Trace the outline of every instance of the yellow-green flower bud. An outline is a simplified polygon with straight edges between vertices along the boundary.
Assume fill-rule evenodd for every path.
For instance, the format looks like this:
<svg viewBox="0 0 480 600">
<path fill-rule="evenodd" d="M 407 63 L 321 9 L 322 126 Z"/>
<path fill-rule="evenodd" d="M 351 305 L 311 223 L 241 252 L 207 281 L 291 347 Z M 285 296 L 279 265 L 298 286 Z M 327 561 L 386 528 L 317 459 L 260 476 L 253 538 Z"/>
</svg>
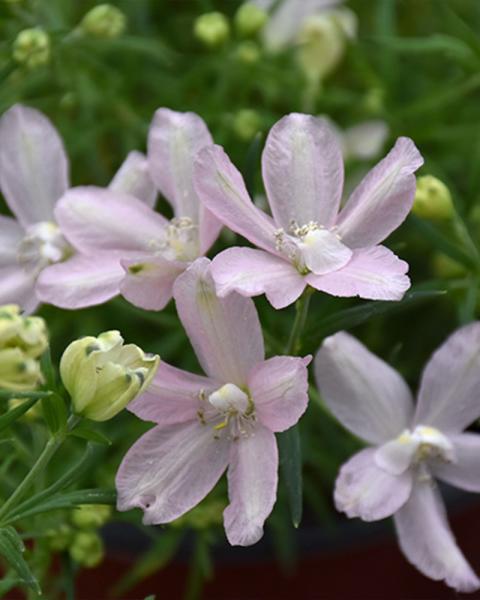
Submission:
<svg viewBox="0 0 480 600">
<path fill-rule="evenodd" d="M 118 331 L 107 331 L 96 337 L 89 336 L 72 342 L 65 350 L 60 362 L 60 374 L 65 387 L 71 396 L 74 410 L 78 414 L 95 421 L 102 421 L 110 419 L 123 409 L 131 401 L 147 388 L 157 369 L 160 358 L 155 355 L 147 355 L 137 346 L 133 344 L 123 345 L 123 339 Z"/>
<path fill-rule="evenodd" d="M 260 31 L 265 24 L 268 18 L 267 12 L 258 6 L 251 2 L 246 2 L 240 6 L 235 15 L 234 19 L 235 27 L 239 35 L 247 37 L 254 35 L 259 31 Z"/>
<path fill-rule="evenodd" d="M 99 535 L 94 531 L 80 531 L 75 534 L 73 541 L 69 549 L 70 555 L 73 560 L 80 565 L 87 568 L 92 568 L 97 566 L 102 560 L 104 556 L 104 548 L 103 543 Z"/>
<path fill-rule="evenodd" d="M 418 216 L 425 219 L 440 220 L 446 220 L 452 218 L 455 212 L 450 192 L 446 185 L 442 181 L 431 175 L 426 175 L 418 178 L 416 192 L 412 212 Z"/>
<path fill-rule="evenodd" d="M 0 307 L 0 349 L 5 348 L 19 348 L 28 356 L 32 358 L 37 358 L 45 351 L 48 346 L 48 337 L 47 328 L 44 320 L 40 317 L 24 316 L 21 315 L 20 308 L 16 305 L 5 305 Z"/>
<path fill-rule="evenodd" d="M 235 58 L 240 62 L 249 65 L 256 63 L 259 59 L 261 54 L 259 46 L 255 42 L 247 40 L 239 44 L 236 49 L 235 54 Z"/>
<path fill-rule="evenodd" d="M 28 356 L 19 348 L 4 348 L 0 350 L 0 389 L 5 389 L 13 391 L 27 391 L 35 389 L 43 380 L 39 362 Z"/>
<path fill-rule="evenodd" d="M 216 499 L 207 499 L 193 509 L 171 523 L 173 527 L 183 527 L 187 526 L 196 529 L 205 529 L 215 525 L 221 525 L 223 518 L 223 511 L 225 507 L 224 503 Z"/>
<path fill-rule="evenodd" d="M 63 552 L 71 545 L 74 533 L 72 528 L 68 524 L 63 523 L 58 527 L 54 529 L 47 531 L 48 543 L 50 549 L 54 552 Z"/>
<path fill-rule="evenodd" d="M 50 40 L 48 35 L 42 28 L 29 28 L 21 31 L 17 36 L 13 44 L 13 49 L 12 54 L 15 61 L 31 69 L 48 64 L 50 57 Z"/>
<path fill-rule="evenodd" d="M 112 511 L 110 506 L 106 505 L 82 505 L 72 510 L 71 520 L 74 525 L 82 529 L 97 529 L 105 524 L 110 518 Z"/>
<path fill-rule="evenodd" d="M 230 26 L 227 18 L 223 13 L 216 11 L 208 13 L 206 13 L 200 16 L 195 20 L 194 27 L 194 33 L 197 38 L 208 47 L 218 47 L 228 40 L 230 33 Z"/>
<path fill-rule="evenodd" d="M 79 28 L 82 32 L 93 37 L 108 39 L 112 39 L 118 37 L 124 33 L 127 25 L 127 19 L 124 13 L 118 8 L 110 4 L 101 4 L 96 6 L 86 13 L 81 22 Z"/>
<path fill-rule="evenodd" d="M 240 109 L 234 116 L 232 125 L 235 133 L 240 138 L 246 141 L 251 140 L 261 128 L 261 119 L 258 113 L 251 109 Z"/>
</svg>

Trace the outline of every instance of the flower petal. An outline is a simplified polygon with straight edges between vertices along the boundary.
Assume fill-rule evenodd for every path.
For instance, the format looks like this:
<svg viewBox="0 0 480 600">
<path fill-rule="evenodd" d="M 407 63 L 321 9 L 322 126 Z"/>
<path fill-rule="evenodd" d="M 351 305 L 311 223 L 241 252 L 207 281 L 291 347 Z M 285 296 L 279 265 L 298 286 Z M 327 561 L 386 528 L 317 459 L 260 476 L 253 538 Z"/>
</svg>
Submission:
<svg viewBox="0 0 480 600">
<path fill-rule="evenodd" d="M 213 280 L 210 273 L 210 261 L 205 258 L 199 258 L 175 281 L 174 294 L 178 314 L 187 333 L 200 363 L 206 374 L 223 383 L 233 383 L 239 386 L 245 385 L 248 374 L 252 367 L 264 359 L 264 347 L 261 327 L 253 301 L 236 294 L 232 294 L 225 298 L 217 298 Z"/>
<path fill-rule="evenodd" d="M 0 186 L 11 211 L 15 214 L 22 225 L 27 226 L 34 223 L 53 220 L 53 211 L 55 204 L 69 187 L 69 166 L 63 143 L 57 131 L 47 117 L 37 110 L 20 105 L 15 105 L 5 113 L 0 120 Z"/>
<path fill-rule="evenodd" d="M 222 222 L 202 204 L 200 211 L 199 236 L 199 251 L 200 255 L 206 254 L 217 238 L 223 226 Z"/>
<path fill-rule="evenodd" d="M 376 465 L 374 457 L 375 448 L 367 448 L 357 453 L 347 462 L 341 468 L 335 484 L 334 496 L 335 504 L 338 510 L 346 513 L 350 518 L 359 517 L 365 521 L 375 521 L 391 516 L 407 501 L 412 489 L 412 475 L 409 470 L 397 476 L 388 473 Z"/>
<path fill-rule="evenodd" d="M 293 303 L 302 293 L 306 285 L 304 277 L 300 275 L 293 265 L 286 261 L 261 250 L 239 247 L 234 247 L 223 251 L 214 258 L 211 268 L 218 295 L 222 297 L 234 291 L 248 297 L 255 296 L 265 293 L 272 306 L 277 309 L 283 308 Z"/>
<path fill-rule="evenodd" d="M 109 300 L 118 294 L 121 281 L 125 274 L 120 264 L 119 257 L 109 253 L 98 253 L 93 256 L 77 254 L 65 262 L 52 265 L 42 271 L 37 281 L 36 292 L 39 299 L 43 302 L 67 309 L 76 309 L 101 304 Z"/>
<path fill-rule="evenodd" d="M 467 491 L 476 492 L 480 492 L 480 435 L 475 433 L 467 433 L 469 432 L 449 437 L 449 441 L 453 444 L 453 449 L 454 461 L 450 462 L 436 461 L 429 466 L 436 477 L 454 486 Z"/>
<path fill-rule="evenodd" d="M 147 391 L 128 405 L 128 410 L 143 420 L 153 421 L 163 426 L 190 421 L 197 419 L 198 411 L 202 409 L 202 401 L 200 397 L 202 391 L 206 397 L 215 390 L 219 388 L 221 384 L 209 378 L 190 373 L 174 367 L 165 362 L 161 361 L 156 374 Z"/>
<path fill-rule="evenodd" d="M 316 275 L 322 275 L 337 271 L 349 263 L 353 254 L 351 250 L 341 243 L 335 234 L 325 229 L 309 231 L 298 244 L 305 262 L 306 267 Z"/>
<path fill-rule="evenodd" d="M 277 229 L 272 219 L 254 205 L 249 196 L 242 177 L 221 147 L 215 145 L 204 149 L 200 152 L 195 163 L 194 182 L 196 190 L 202 202 L 217 218 L 234 231 L 240 234 L 256 245 L 275 254 L 279 254 L 275 248 L 275 233 Z"/>
<path fill-rule="evenodd" d="M 229 457 L 229 442 L 226 435 L 216 439 L 213 428 L 195 421 L 186 423 L 180 423 L 164 427 L 155 427 L 142 436 L 128 451 L 121 464 L 116 477 L 116 484 L 118 496 L 117 505 L 118 510 L 123 511 L 136 507 L 142 508 L 144 512 L 143 524 L 158 524 L 170 522 L 191 509 L 203 499 L 215 485 L 227 466 Z"/>
<path fill-rule="evenodd" d="M 457 329 L 433 355 L 427 364 L 422 376 L 415 417 L 415 424 L 421 424 L 435 427 L 444 433 L 458 433 L 480 416 L 479 390 L 480 386 L 480 323 L 476 322 Z"/>
<path fill-rule="evenodd" d="M 410 426 L 413 412 L 413 402 L 410 390 L 398 372 L 372 353 L 362 344 L 345 332 L 340 332 L 326 339 L 319 350 L 314 363 L 317 385 L 328 407 L 341 423 L 356 435 L 373 444 L 380 444 L 396 437 L 405 429 Z"/>
<path fill-rule="evenodd" d="M 413 142 L 408 138 L 400 137 L 387 156 L 372 169 L 353 192 L 339 216 L 338 223 L 338 230 L 343 242 L 352 248 L 359 248 L 376 245 L 383 240 L 403 222 L 412 207 L 416 185 L 414 173 L 423 163 L 423 159 Z"/>
<path fill-rule="evenodd" d="M 39 303 L 35 290 L 35 283 L 37 275 L 36 271 L 27 271 L 21 266 L 17 264 L 6 267 L 0 268 L 0 305 L 9 304 L 18 304 L 25 313 L 29 314 L 35 311 Z"/>
<path fill-rule="evenodd" d="M 408 561 L 425 575 L 435 580 L 445 580 L 446 584 L 461 592 L 470 592 L 480 588 L 480 582 L 461 552 L 457 545 L 446 518 L 445 507 L 435 484 L 432 480 L 422 481 L 417 480 L 414 484 L 410 498 L 406 504 L 398 511 L 394 518 L 400 546 Z"/>
<path fill-rule="evenodd" d="M 285 356 L 276 356 L 256 365 L 250 374 L 248 380 L 248 385 L 255 407 L 256 416 L 259 422 L 275 432 L 283 431 L 295 425 L 307 408 L 308 400 L 308 372 L 307 367 L 313 357 L 309 356 L 304 358 Z"/>
<path fill-rule="evenodd" d="M 326 120 L 303 114 L 293 113 L 284 117 L 273 126 L 268 136 L 262 158 L 262 169 L 264 182 L 273 216 L 277 224 L 288 232 L 293 222 L 301 226 L 313 221 L 328 228 L 335 222 L 342 194 L 344 169 L 342 154 L 338 138 Z"/>
<path fill-rule="evenodd" d="M 264 522 L 271 512 L 275 503 L 278 478 L 278 452 L 275 435 L 265 427 L 258 424 L 251 436 L 242 437 L 231 445 L 231 455 L 228 476 L 229 495 L 230 503 L 224 511 L 224 524 L 228 540 L 233 545 L 247 546 L 256 543 L 263 535 L 263 528 Z"/>
<path fill-rule="evenodd" d="M 306 280 L 312 287 L 335 296 L 348 297 L 358 296 L 362 298 L 377 300 L 400 300 L 410 286 L 410 280 L 406 274 L 409 268 L 407 263 L 400 259 L 387 248 L 383 246 L 355 250 L 351 260 L 343 268 L 324 275 L 307 274 Z"/>
<path fill-rule="evenodd" d="M 16 264 L 17 260 L 17 247 L 24 235 L 24 231 L 15 219 L 9 218 L 11 217 L 0 216 L 0 268 Z"/>
<path fill-rule="evenodd" d="M 131 303 L 146 310 L 161 310 L 166 306 L 172 297 L 174 282 L 189 264 L 177 261 L 168 260 L 160 256 L 151 255 L 143 259 L 139 257 L 120 261 L 126 272 L 120 287 L 121 294 Z"/>
<path fill-rule="evenodd" d="M 107 189 L 92 186 L 74 188 L 68 191 L 57 205 L 55 215 L 62 231 L 75 248 L 86 254 L 92 254 L 98 251 L 118 251 L 123 250 L 152 252 L 155 244 L 162 241 L 168 221 L 140 200 L 134 197 Z"/>
<path fill-rule="evenodd" d="M 131 151 L 127 156 L 112 180 L 109 185 L 109 189 L 115 192 L 119 192 L 133 196 L 139 199 L 152 208 L 154 207 L 157 197 L 157 191 L 149 172 L 149 164 L 146 156 L 140 152 L 136 151 Z"/>
</svg>

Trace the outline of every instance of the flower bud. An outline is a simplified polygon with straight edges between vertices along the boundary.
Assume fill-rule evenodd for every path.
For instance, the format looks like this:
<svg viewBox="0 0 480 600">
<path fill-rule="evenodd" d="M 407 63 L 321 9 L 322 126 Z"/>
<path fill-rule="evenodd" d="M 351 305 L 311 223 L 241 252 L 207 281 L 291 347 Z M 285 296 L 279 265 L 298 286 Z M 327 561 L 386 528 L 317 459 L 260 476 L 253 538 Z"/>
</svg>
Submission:
<svg viewBox="0 0 480 600">
<path fill-rule="evenodd" d="M 246 141 L 251 140 L 261 128 L 261 120 L 259 114 L 255 111 L 251 109 L 240 109 L 234 116 L 232 124 L 234 131 L 238 137 Z"/>
<path fill-rule="evenodd" d="M 261 54 L 259 46 L 255 42 L 247 40 L 239 44 L 236 49 L 235 53 L 235 57 L 238 61 L 247 65 L 251 65 L 256 63 L 259 59 Z"/>
<path fill-rule="evenodd" d="M 74 537 L 72 544 L 70 545 L 69 552 L 72 559 L 81 566 L 88 568 L 96 567 L 102 560 L 104 555 L 104 548 L 103 543 L 99 535 L 94 531 L 79 531 Z"/>
<path fill-rule="evenodd" d="M 55 528 L 50 529 L 46 533 L 48 540 L 48 545 L 50 549 L 54 552 L 63 552 L 71 545 L 73 537 L 73 529 L 68 525 L 64 523 Z"/>
<path fill-rule="evenodd" d="M 446 185 L 442 181 L 431 175 L 426 175 L 418 178 L 416 192 L 412 212 L 418 216 L 425 219 L 440 220 L 446 220 L 452 218 L 455 212 L 450 192 Z"/>
<path fill-rule="evenodd" d="M 20 64 L 32 69 L 48 64 L 50 57 L 50 40 L 48 35 L 42 28 L 30 28 L 21 31 L 17 36 L 13 44 L 13 49 L 12 53 L 14 60 Z"/>
<path fill-rule="evenodd" d="M 0 307 L 0 349 L 5 348 L 20 348 L 28 357 L 37 358 L 45 351 L 48 346 L 48 335 L 45 322 L 42 318 L 29 316 L 25 317 L 21 315 L 20 308 L 16 305 L 5 305 Z"/>
<path fill-rule="evenodd" d="M 171 523 L 173 527 L 190 527 L 199 530 L 206 529 L 216 525 L 221 525 L 223 518 L 223 511 L 225 507 L 224 502 L 211 498 L 207 498 L 194 508 Z"/>
<path fill-rule="evenodd" d="M 147 387 L 156 372 L 160 358 L 155 355 L 146 355 L 137 345 L 129 344 L 124 346 L 122 337 L 118 331 L 110 331 L 100 334 L 97 338 L 90 336 L 72 342 L 65 350 L 60 362 L 60 374 L 65 387 L 71 396 L 74 410 L 78 414 L 95 421 L 103 421 L 112 418 Z"/>
<path fill-rule="evenodd" d="M 5 389 L 15 391 L 27 391 L 35 389 L 43 380 L 40 366 L 37 360 L 29 357 L 19 348 L 5 348 L 0 350 L 0 389 Z"/>
<path fill-rule="evenodd" d="M 255 35 L 265 24 L 268 18 L 267 12 L 252 2 L 246 2 L 239 7 L 234 18 L 235 27 L 239 35 L 247 37 Z"/>
<path fill-rule="evenodd" d="M 82 529 L 97 529 L 105 524 L 111 516 L 111 507 L 107 505 L 81 505 L 72 511 L 71 521 L 74 525 Z"/>
<path fill-rule="evenodd" d="M 101 4 L 96 6 L 86 13 L 81 22 L 79 28 L 82 32 L 93 37 L 107 39 L 112 39 L 118 37 L 124 33 L 127 25 L 127 20 L 125 14 L 118 8 L 110 4 Z"/>
<path fill-rule="evenodd" d="M 194 34 L 199 40 L 207 46 L 212 48 L 220 46 L 229 38 L 230 32 L 230 27 L 227 17 L 221 12 L 213 11 L 215 12 L 206 13 L 200 16 L 195 20 L 194 27 Z"/>
</svg>

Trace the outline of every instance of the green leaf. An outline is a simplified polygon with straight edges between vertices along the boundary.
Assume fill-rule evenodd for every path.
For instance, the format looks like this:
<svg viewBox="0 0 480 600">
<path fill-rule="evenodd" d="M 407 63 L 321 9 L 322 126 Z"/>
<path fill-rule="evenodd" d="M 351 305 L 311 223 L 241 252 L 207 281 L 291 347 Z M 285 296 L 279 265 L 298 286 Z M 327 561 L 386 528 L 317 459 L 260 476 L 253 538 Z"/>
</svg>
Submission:
<svg viewBox="0 0 480 600">
<path fill-rule="evenodd" d="M 68 417 L 67 408 L 64 399 L 55 393 L 43 399 L 42 400 L 43 415 L 48 427 L 52 434 L 55 434 L 66 427 Z"/>
<path fill-rule="evenodd" d="M 383 37 L 378 36 L 373 38 L 378 43 L 396 52 L 410 54 L 420 54 L 441 53 L 445 54 L 449 57 L 462 61 L 476 57 L 471 48 L 460 39 L 449 35 L 439 33 L 420 38 L 412 37 Z"/>
<path fill-rule="evenodd" d="M 14 422 L 31 408 L 38 400 L 38 398 L 32 398 L 25 401 L 20 405 L 10 410 L 6 413 L 0 416 L 0 432 L 6 429 Z"/>
<path fill-rule="evenodd" d="M 46 398 L 52 395 L 52 391 L 22 391 L 0 390 L 0 400 L 9 400 L 13 398 L 20 399 L 28 399 L 32 398 L 39 399 Z"/>
<path fill-rule="evenodd" d="M 108 446 L 112 444 L 111 440 L 102 433 L 94 429 L 86 423 L 82 423 L 82 424 L 73 429 L 69 434 L 79 438 L 87 440 L 91 442 Z"/>
<path fill-rule="evenodd" d="M 8 526 L 0 529 L 0 554 L 3 555 L 10 565 L 18 574 L 26 585 L 35 591 L 39 595 L 42 593 L 37 579 L 35 578 L 23 556 L 25 549 L 23 542 L 16 531 L 13 527 Z"/>
<path fill-rule="evenodd" d="M 254 137 L 247 151 L 243 173 L 245 184 L 249 194 L 253 198 L 255 194 L 255 188 L 254 184 L 255 180 L 255 176 L 259 165 L 259 161 L 262 145 L 262 140 L 263 136 L 261 132 L 258 132 Z"/>
<path fill-rule="evenodd" d="M 285 431 L 277 434 L 277 439 L 279 448 L 280 468 L 285 484 L 290 508 L 291 516 L 294 527 L 298 527 L 301 522 L 303 503 L 302 467 L 300 433 L 299 435 L 298 424 Z"/>
<path fill-rule="evenodd" d="M 40 361 L 41 370 L 45 378 L 45 386 L 49 389 L 55 390 L 57 386 L 56 376 L 51 357 L 50 347 L 48 347 L 42 355 Z"/>
</svg>

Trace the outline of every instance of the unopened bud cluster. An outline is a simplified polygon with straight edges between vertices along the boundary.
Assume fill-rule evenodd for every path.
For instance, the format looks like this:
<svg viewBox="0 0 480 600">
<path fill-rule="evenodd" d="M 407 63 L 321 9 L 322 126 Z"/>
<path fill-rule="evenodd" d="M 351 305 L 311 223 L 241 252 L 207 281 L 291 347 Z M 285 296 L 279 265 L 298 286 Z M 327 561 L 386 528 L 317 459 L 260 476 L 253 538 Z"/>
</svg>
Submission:
<svg viewBox="0 0 480 600">
<path fill-rule="evenodd" d="M 18 63 L 30 69 L 34 69 L 49 63 L 51 51 L 50 44 L 50 39 L 47 33 L 41 28 L 36 27 L 23 30 L 19 32 L 13 44 L 12 55 L 14 60 Z"/>
</svg>

